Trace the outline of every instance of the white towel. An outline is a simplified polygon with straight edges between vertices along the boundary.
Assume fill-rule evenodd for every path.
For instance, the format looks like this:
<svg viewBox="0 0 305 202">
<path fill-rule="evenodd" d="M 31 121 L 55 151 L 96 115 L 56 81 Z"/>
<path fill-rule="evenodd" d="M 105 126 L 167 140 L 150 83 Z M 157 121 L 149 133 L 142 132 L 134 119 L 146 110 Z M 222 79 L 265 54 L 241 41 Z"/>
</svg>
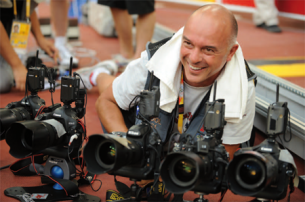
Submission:
<svg viewBox="0 0 305 202">
<path fill-rule="evenodd" d="M 182 66 L 180 62 L 180 49 L 184 27 L 182 27 L 169 41 L 159 48 L 157 52 L 153 56 L 146 65 L 149 71 L 154 71 L 155 76 L 160 79 L 160 91 L 161 95 L 160 102 L 160 108 L 169 113 L 174 109 L 177 101 L 179 92 Z M 234 123 L 238 123 L 244 114 L 246 107 L 248 92 L 248 83 L 243 54 L 240 47 L 239 47 L 231 60 L 227 63 L 225 68 L 217 79 L 217 84 L 216 99 L 225 99 L 225 119 L 229 122 Z M 213 98 L 213 87 L 210 96 L 210 102 Z"/>
</svg>

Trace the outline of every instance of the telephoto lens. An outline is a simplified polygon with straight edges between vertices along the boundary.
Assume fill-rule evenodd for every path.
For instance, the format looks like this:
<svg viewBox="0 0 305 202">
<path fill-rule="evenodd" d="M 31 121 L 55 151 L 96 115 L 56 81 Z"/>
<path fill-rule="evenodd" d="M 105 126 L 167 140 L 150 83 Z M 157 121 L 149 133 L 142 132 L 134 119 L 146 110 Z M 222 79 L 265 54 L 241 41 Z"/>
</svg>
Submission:
<svg viewBox="0 0 305 202">
<path fill-rule="evenodd" d="M 129 145 L 122 143 L 128 140 L 125 138 L 121 138 L 116 135 L 106 134 L 100 135 L 91 135 L 87 144 L 84 150 L 84 157 L 87 164 L 87 169 L 91 172 L 96 174 L 100 174 L 109 172 L 114 171 L 128 164 L 132 164 L 138 162 L 142 158 L 142 153 L 140 145 L 133 141 L 129 141 L 128 144 Z"/>
<path fill-rule="evenodd" d="M 57 145 L 59 139 L 65 132 L 63 125 L 59 122 L 53 119 L 44 121 L 39 121 L 33 120 L 13 123 L 7 131 L 6 136 L 6 141 L 10 148 L 9 152 L 13 157 L 18 158 L 23 158 L 27 156 L 41 151 L 49 147 Z"/>
<path fill-rule="evenodd" d="M 156 150 L 154 147 L 157 143 L 156 139 L 158 139 L 155 133 L 153 133 L 150 125 L 146 124 L 141 124 L 132 126 L 127 133 L 119 132 L 114 132 L 110 134 L 98 134 L 89 136 L 89 142 L 85 145 L 83 153 L 86 163 L 88 171 L 97 174 L 107 173 L 140 180 L 143 179 L 153 179 L 153 176 L 156 158 Z"/>
</svg>

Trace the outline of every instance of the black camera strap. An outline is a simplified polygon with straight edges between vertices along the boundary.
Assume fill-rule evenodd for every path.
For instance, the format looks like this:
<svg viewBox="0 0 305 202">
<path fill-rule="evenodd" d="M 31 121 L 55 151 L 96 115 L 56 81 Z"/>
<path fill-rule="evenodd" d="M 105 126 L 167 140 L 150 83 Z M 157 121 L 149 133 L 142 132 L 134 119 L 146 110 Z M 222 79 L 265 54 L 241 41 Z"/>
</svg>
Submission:
<svg viewBox="0 0 305 202">
<path fill-rule="evenodd" d="M 125 184 L 121 182 L 117 181 L 116 176 L 117 175 L 114 175 L 114 179 L 116 187 L 119 193 L 125 198 L 130 198 L 131 194 L 131 189 Z"/>
</svg>

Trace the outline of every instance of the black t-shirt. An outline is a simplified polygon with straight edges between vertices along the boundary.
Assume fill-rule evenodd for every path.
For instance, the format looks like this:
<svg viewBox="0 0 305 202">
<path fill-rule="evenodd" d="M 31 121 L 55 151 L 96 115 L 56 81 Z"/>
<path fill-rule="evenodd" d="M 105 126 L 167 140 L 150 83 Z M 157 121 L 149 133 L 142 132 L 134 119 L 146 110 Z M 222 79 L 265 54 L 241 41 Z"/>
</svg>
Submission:
<svg viewBox="0 0 305 202">
<path fill-rule="evenodd" d="M 0 20 L 2 23 L 9 37 L 11 30 L 12 22 L 15 18 L 14 13 L 14 8 L 12 7 L 10 8 L 0 8 Z M 25 9 L 26 1 L 24 0 L 16 0 L 17 8 L 17 19 L 20 20 L 24 20 L 26 19 L 25 12 L 26 14 Z M 11 0 L 11 1 L 13 5 L 13 0 Z"/>
</svg>

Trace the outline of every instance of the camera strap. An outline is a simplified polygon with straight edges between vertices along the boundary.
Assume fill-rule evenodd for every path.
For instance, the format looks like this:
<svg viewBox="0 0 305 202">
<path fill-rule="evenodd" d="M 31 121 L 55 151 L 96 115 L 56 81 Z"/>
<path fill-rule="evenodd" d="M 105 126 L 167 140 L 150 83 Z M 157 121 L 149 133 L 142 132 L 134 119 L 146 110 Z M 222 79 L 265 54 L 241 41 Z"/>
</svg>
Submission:
<svg viewBox="0 0 305 202">
<path fill-rule="evenodd" d="M 100 198 L 95 196 L 89 195 L 81 191 L 79 191 L 77 186 L 74 182 L 67 180 L 63 183 L 62 179 L 57 179 L 68 190 L 67 193 L 65 191 L 61 190 L 55 190 L 53 187 L 54 182 L 52 180 L 52 183 L 47 180 L 43 182 L 48 184 L 45 184 L 47 185 L 32 187 L 11 187 L 5 190 L 4 193 L 7 196 L 12 197 L 19 200 L 20 201 L 24 202 L 39 201 L 57 201 L 72 200 L 75 202 L 100 202 L 101 200 Z"/>
<path fill-rule="evenodd" d="M 13 163 L 9 168 L 12 172 L 14 175 L 25 176 L 30 176 L 37 175 L 36 172 L 35 172 L 30 169 L 30 165 L 32 164 L 32 156 L 28 156 Z M 43 163 L 45 162 L 47 158 L 45 157 L 48 155 L 40 154 L 36 154 L 38 155 L 33 155 L 34 161 L 39 164 Z"/>
<path fill-rule="evenodd" d="M 183 127 L 184 111 L 184 86 L 183 71 L 181 74 L 180 86 L 179 93 L 179 106 L 178 110 L 179 114 L 178 119 L 178 129 L 181 134 L 183 133 Z"/>
<path fill-rule="evenodd" d="M 116 176 L 115 174 L 114 177 L 115 185 L 119 193 L 125 198 L 130 198 L 131 194 L 131 189 L 125 184 L 121 182 L 117 181 Z"/>
</svg>

